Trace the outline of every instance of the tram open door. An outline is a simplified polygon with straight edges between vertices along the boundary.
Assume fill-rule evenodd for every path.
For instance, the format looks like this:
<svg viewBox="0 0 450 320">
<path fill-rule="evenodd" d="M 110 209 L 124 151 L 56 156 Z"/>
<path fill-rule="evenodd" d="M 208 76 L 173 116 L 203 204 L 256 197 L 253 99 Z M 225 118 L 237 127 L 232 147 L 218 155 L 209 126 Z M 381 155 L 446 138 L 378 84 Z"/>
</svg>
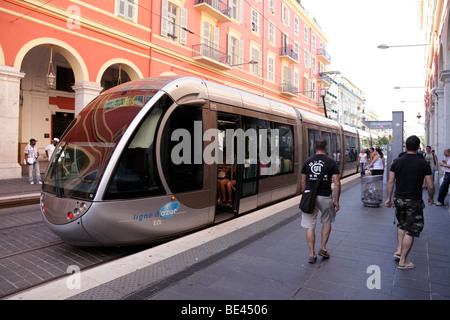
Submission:
<svg viewBox="0 0 450 320">
<path fill-rule="evenodd" d="M 236 133 L 241 126 L 241 116 L 234 114 L 218 113 L 218 147 L 220 151 L 217 167 L 217 190 L 216 213 L 215 220 L 216 222 L 228 219 L 233 215 L 237 215 L 239 211 L 239 205 L 242 173 L 243 169 L 243 164 L 238 163 L 237 146 L 237 141 Z M 233 143 L 230 139 L 234 140 Z"/>
</svg>

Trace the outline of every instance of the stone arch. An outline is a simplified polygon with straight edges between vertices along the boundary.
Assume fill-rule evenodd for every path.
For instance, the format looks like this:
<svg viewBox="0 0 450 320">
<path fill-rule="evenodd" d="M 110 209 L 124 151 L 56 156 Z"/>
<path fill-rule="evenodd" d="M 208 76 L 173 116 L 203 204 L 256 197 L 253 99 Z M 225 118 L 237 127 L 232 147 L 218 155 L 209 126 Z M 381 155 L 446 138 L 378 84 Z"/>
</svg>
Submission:
<svg viewBox="0 0 450 320">
<path fill-rule="evenodd" d="M 84 61 L 79 53 L 72 47 L 66 43 L 60 40 L 52 38 L 39 38 L 31 41 L 25 44 L 18 52 L 14 63 L 14 67 L 20 70 L 21 66 L 26 54 L 33 48 L 37 46 L 49 46 L 53 45 L 54 50 L 61 54 L 69 63 L 74 73 L 75 82 L 89 81 L 89 74 L 88 69 Z"/>
<path fill-rule="evenodd" d="M 108 61 L 103 64 L 101 68 L 100 68 L 96 78 L 96 83 L 100 84 L 103 75 L 108 68 L 114 65 L 121 64 L 122 70 L 126 72 L 131 79 L 132 80 L 136 80 L 141 79 L 144 77 L 142 73 L 136 65 L 130 61 L 122 58 L 116 58 Z"/>
</svg>

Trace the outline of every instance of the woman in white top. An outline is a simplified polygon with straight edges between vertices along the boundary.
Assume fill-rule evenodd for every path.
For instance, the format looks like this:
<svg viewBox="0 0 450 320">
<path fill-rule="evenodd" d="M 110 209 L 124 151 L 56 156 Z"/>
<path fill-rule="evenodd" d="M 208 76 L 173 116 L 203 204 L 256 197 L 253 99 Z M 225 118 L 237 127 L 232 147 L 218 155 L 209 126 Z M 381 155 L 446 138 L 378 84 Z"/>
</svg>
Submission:
<svg viewBox="0 0 450 320">
<path fill-rule="evenodd" d="M 434 178 L 436 170 L 438 164 L 438 160 L 437 157 L 434 152 L 433 153 L 430 146 L 426 146 L 426 152 L 424 155 L 424 159 L 429 163 L 431 170 L 433 179 L 434 181 Z M 424 181 L 423 188 L 425 189 L 427 188 L 427 184 L 425 178 Z"/>
<path fill-rule="evenodd" d="M 362 149 L 360 154 L 358 156 L 360 169 L 361 171 L 361 177 L 365 176 L 365 167 L 367 163 L 367 154 L 365 149 Z"/>
<path fill-rule="evenodd" d="M 376 154 L 375 155 L 372 161 L 369 166 L 369 168 L 372 167 L 372 175 L 383 175 L 384 171 L 384 166 L 385 166 L 383 154 L 379 148 L 376 148 L 374 152 Z"/>
</svg>

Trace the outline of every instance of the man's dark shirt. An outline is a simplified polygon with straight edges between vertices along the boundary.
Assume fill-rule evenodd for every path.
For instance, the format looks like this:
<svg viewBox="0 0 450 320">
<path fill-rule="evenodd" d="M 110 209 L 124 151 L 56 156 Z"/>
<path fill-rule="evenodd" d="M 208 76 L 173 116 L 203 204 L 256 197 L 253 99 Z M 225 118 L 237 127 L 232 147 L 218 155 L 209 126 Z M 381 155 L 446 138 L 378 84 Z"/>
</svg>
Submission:
<svg viewBox="0 0 450 320">
<path fill-rule="evenodd" d="M 318 191 L 317 195 L 324 196 L 330 196 L 332 191 L 331 190 L 332 176 L 335 174 L 339 174 L 339 169 L 336 162 L 328 156 L 320 154 L 315 154 L 307 159 L 304 163 L 302 168 L 301 173 L 306 175 L 306 189 L 311 191 L 320 174 L 324 164 L 326 164 L 326 171 Z"/>
<path fill-rule="evenodd" d="M 390 170 L 395 173 L 396 184 L 395 197 L 405 199 L 422 200 L 422 187 L 425 176 L 432 174 L 430 166 L 426 160 L 416 155 L 418 154 L 406 154 L 394 160 Z"/>
</svg>

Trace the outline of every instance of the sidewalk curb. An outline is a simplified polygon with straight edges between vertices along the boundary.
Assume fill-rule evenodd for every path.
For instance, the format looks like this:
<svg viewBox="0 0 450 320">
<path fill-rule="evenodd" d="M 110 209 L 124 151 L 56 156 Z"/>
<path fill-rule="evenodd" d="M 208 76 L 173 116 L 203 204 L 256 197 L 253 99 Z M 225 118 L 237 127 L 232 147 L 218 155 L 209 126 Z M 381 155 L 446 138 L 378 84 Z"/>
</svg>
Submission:
<svg viewBox="0 0 450 320">
<path fill-rule="evenodd" d="M 12 207 L 29 205 L 34 204 L 38 204 L 40 201 L 40 193 L 28 193 L 30 194 L 25 194 L 9 196 L 5 197 L 0 197 L 0 209 Z"/>
</svg>

